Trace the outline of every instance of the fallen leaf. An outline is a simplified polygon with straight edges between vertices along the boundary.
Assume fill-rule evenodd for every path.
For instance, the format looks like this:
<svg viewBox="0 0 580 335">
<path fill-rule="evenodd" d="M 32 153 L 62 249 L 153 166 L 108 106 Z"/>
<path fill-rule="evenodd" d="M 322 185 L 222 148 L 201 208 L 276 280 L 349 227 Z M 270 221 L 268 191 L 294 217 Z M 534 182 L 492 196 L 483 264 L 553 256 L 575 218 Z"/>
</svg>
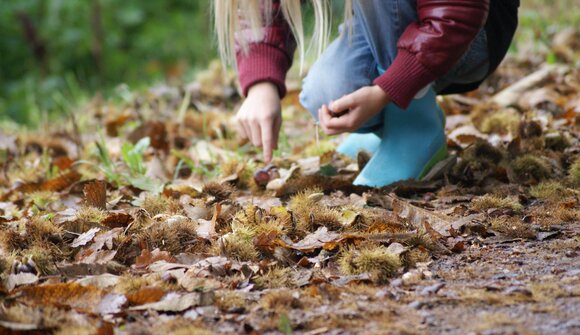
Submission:
<svg viewBox="0 0 580 335">
<path fill-rule="evenodd" d="M 103 289 L 117 285 L 121 279 L 119 276 L 107 273 L 93 276 L 86 276 L 82 278 L 76 280 L 75 282 L 83 286 L 92 286 Z"/>
<path fill-rule="evenodd" d="M 330 244 L 329 248 L 334 250 L 335 244 L 333 244 L 341 238 L 341 234 L 334 232 L 330 231 L 330 233 L 326 227 L 321 227 L 313 233 L 308 235 L 300 241 L 295 243 L 289 240 L 283 240 L 284 246 L 290 248 L 301 251 L 307 253 L 326 246 L 328 244 Z"/>
<path fill-rule="evenodd" d="M 106 182 L 101 180 L 94 180 L 96 181 L 89 182 L 83 187 L 84 200 L 87 205 L 104 210 L 106 209 Z"/>
<path fill-rule="evenodd" d="M 186 310 L 192 307 L 199 306 L 207 301 L 203 301 L 203 296 L 207 294 L 203 293 L 190 293 L 182 295 L 172 292 L 166 295 L 163 299 L 157 302 L 145 304 L 137 306 L 131 307 L 130 310 L 153 310 L 163 312 L 181 312 Z"/>
<path fill-rule="evenodd" d="M 37 283 L 39 279 L 37 275 L 27 272 L 23 272 L 16 274 L 9 274 L 5 280 L 4 286 L 7 291 L 11 291 L 15 288 L 19 286 Z"/>
<path fill-rule="evenodd" d="M 406 219 L 411 225 L 417 229 L 424 229 L 429 230 L 430 227 L 439 234 L 445 237 L 450 236 L 451 220 L 439 214 L 413 205 L 406 201 L 399 198 L 394 195 L 383 195 L 384 203 L 393 210 L 394 213 L 402 218 Z"/>
<path fill-rule="evenodd" d="M 96 313 L 103 315 L 121 313 L 123 305 L 127 302 L 127 298 L 122 294 L 112 293 L 105 295 L 96 307 Z"/>
<path fill-rule="evenodd" d="M 144 287 L 133 293 L 127 295 L 127 299 L 130 305 L 142 305 L 157 302 L 164 296 L 166 292 L 162 289 L 158 287 Z"/>
<path fill-rule="evenodd" d="M 99 288 L 92 286 L 84 286 L 74 283 L 62 283 L 41 285 L 19 288 L 15 294 L 19 294 L 21 299 L 31 304 L 38 305 L 66 306 L 82 312 L 95 312 L 95 309 L 101 300 L 103 293 Z"/>
<path fill-rule="evenodd" d="M 136 262 L 132 266 L 133 268 L 138 269 L 144 269 L 153 263 L 161 260 L 169 262 L 175 262 L 175 257 L 171 256 L 169 252 L 165 251 L 161 251 L 158 249 L 153 250 L 152 252 L 146 249 L 143 249 L 140 255 L 136 258 Z"/>
<path fill-rule="evenodd" d="M 85 245 L 92 241 L 96 234 L 96 233 L 100 231 L 101 229 L 95 227 L 77 237 L 73 241 L 71 245 L 74 248 Z"/>
<path fill-rule="evenodd" d="M 133 218 L 131 215 L 124 212 L 116 212 L 112 213 L 109 213 L 108 217 L 101 221 L 100 224 L 101 224 L 110 228 L 117 228 L 121 227 L 124 228 L 128 226 L 132 221 L 133 223 Z"/>
</svg>

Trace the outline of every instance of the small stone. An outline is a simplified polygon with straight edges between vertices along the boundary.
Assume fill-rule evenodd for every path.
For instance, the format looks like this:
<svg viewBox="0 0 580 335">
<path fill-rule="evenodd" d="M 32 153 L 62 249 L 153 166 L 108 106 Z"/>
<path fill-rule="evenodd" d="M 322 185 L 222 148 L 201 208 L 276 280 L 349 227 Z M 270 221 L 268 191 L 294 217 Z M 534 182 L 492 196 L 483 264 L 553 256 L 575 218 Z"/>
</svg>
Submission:
<svg viewBox="0 0 580 335">
<path fill-rule="evenodd" d="M 419 294 L 423 296 L 425 296 L 435 294 L 446 285 L 445 284 L 445 283 L 440 282 L 442 283 L 437 283 L 433 285 L 429 286 L 426 287 L 421 290 Z"/>
<path fill-rule="evenodd" d="M 403 274 L 402 279 L 403 283 L 405 286 L 414 285 L 416 284 L 423 279 L 423 273 L 415 270 Z"/>
<path fill-rule="evenodd" d="M 416 300 L 409 304 L 409 307 L 417 310 L 421 309 L 425 304 L 424 302 L 418 301 Z"/>
</svg>

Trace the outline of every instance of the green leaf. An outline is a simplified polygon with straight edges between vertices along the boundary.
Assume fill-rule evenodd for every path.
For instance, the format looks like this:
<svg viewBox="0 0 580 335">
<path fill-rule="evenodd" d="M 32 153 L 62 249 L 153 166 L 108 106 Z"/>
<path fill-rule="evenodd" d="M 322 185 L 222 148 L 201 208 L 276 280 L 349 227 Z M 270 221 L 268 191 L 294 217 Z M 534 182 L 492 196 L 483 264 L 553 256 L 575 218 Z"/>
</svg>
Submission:
<svg viewBox="0 0 580 335">
<path fill-rule="evenodd" d="M 126 176 L 127 182 L 134 187 L 155 194 L 157 194 L 161 192 L 164 186 L 162 182 L 158 180 L 142 175 L 136 176 Z"/>
<path fill-rule="evenodd" d="M 287 314 L 281 314 L 280 317 L 279 324 L 278 322 L 278 327 L 279 331 L 287 335 L 291 335 L 293 333 L 289 318 L 288 318 Z"/>
<path fill-rule="evenodd" d="M 328 177 L 337 175 L 337 169 L 330 164 L 328 164 L 320 167 L 320 174 Z"/>
</svg>

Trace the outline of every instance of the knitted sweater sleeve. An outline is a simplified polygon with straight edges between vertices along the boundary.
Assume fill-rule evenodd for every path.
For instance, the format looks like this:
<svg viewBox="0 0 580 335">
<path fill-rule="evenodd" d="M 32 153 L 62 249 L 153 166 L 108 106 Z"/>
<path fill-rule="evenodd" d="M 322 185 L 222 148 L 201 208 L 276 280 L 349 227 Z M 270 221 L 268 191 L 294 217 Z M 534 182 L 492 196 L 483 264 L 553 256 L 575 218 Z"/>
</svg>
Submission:
<svg viewBox="0 0 580 335">
<path fill-rule="evenodd" d="M 281 98 L 286 95 L 285 76 L 292 64 L 293 54 L 296 48 L 296 43 L 293 34 L 280 9 L 280 5 L 279 1 L 274 1 L 272 11 L 272 20 L 262 28 L 262 38 L 258 41 L 252 41 L 249 45 L 247 52 L 238 47 L 236 51 L 236 58 L 241 87 L 244 96 L 247 96 L 249 90 L 254 84 L 266 81 L 271 82 L 277 86 Z M 245 33 L 250 35 L 247 29 L 237 33 L 241 34 Z"/>
<path fill-rule="evenodd" d="M 418 21 L 410 24 L 403 33 L 397 44 L 398 52 L 393 62 L 384 74 L 375 79 L 374 83 L 382 88 L 396 105 L 402 108 L 406 108 L 417 93 L 428 84 L 447 73 L 451 69 L 467 50 L 471 42 L 484 25 L 489 11 L 489 0 L 417 0 Z"/>
</svg>

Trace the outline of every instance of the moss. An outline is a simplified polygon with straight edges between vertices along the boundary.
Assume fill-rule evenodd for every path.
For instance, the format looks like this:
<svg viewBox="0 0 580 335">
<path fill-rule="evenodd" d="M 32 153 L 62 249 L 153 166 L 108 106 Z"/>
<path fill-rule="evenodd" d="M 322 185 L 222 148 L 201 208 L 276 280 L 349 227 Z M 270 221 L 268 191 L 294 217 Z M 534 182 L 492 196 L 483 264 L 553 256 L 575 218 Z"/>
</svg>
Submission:
<svg viewBox="0 0 580 335">
<path fill-rule="evenodd" d="M 317 143 L 313 143 L 304 148 L 303 154 L 308 157 L 319 156 L 320 156 L 326 153 L 335 149 L 335 145 L 333 142 L 329 141 L 320 141 Z"/>
<path fill-rule="evenodd" d="M 152 277 L 148 276 L 136 276 L 129 274 L 124 274 L 120 279 L 114 289 L 115 292 L 125 294 L 131 294 L 136 292 L 143 287 L 145 287 L 152 284 Z"/>
<path fill-rule="evenodd" d="M 20 251 L 29 247 L 31 241 L 26 238 L 25 234 L 22 233 L 12 228 L 8 228 L 8 229 L 0 231 L 0 244 L 3 249 L 8 252 Z"/>
<path fill-rule="evenodd" d="M 274 267 L 269 269 L 265 272 L 254 278 L 254 282 L 258 288 L 273 288 L 292 287 L 295 285 L 294 281 L 292 277 L 292 271 L 290 268 L 282 267 Z"/>
<path fill-rule="evenodd" d="M 54 202 L 58 200 L 58 196 L 56 193 L 47 191 L 39 191 L 28 194 L 28 200 L 30 204 L 35 206 L 35 209 L 42 211 L 46 209 L 47 206 Z"/>
<path fill-rule="evenodd" d="M 216 292 L 216 298 L 215 305 L 222 311 L 227 313 L 245 311 L 247 308 L 247 301 L 243 293 L 234 291 L 230 291 L 223 290 Z"/>
<path fill-rule="evenodd" d="M 560 133 L 549 133 L 544 137 L 545 141 L 545 147 L 548 149 L 555 151 L 563 151 L 570 146 L 570 142 L 566 136 Z"/>
<path fill-rule="evenodd" d="M 77 211 L 76 216 L 78 221 L 83 224 L 90 224 L 99 223 L 104 220 L 108 216 L 106 212 L 102 210 L 95 207 L 89 206 L 83 206 Z"/>
<path fill-rule="evenodd" d="M 529 290 L 532 292 L 532 296 L 535 301 L 542 302 L 553 302 L 555 299 L 563 297 L 568 296 L 568 292 L 558 284 L 553 282 L 546 282 L 544 283 L 533 283 L 528 286 Z"/>
<path fill-rule="evenodd" d="M 570 167 L 568 174 L 568 178 L 570 183 L 573 187 L 577 189 L 580 188 L 580 159 L 577 159 Z"/>
<path fill-rule="evenodd" d="M 182 213 L 182 209 L 181 204 L 177 200 L 161 195 L 146 195 L 141 204 L 141 207 L 146 210 L 149 215 L 153 217 L 159 214 L 164 214 L 173 215 Z"/>
<path fill-rule="evenodd" d="M 63 232 L 62 228 L 56 225 L 52 222 L 50 220 L 46 220 L 40 217 L 33 217 L 26 223 L 26 233 L 27 237 L 31 239 L 33 243 L 49 242 L 50 243 L 56 244 L 62 241 L 62 236 Z"/>
<path fill-rule="evenodd" d="M 512 171 L 516 178 L 524 182 L 528 182 L 533 183 L 541 181 L 547 179 L 551 176 L 551 168 L 549 164 L 543 159 L 531 154 L 529 154 L 516 158 L 510 162 L 510 167 Z"/>
<path fill-rule="evenodd" d="M 530 195 L 536 198 L 541 199 L 553 200 L 564 197 L 570 195 L 570 193 L 560 182 L 556 181 L 546 181 L 540 183 L 537 185 L 531 187 L 529 191 Z"/>
<path fill-rule="evenodd" d="M 402 263 L 405 268 L 410 268 L 415 267 L 417 263 L 428 262 L 431 258 L 429 252 L 424 248 L 418 247 L 420 248 L 413 248 L 407 252 L 402 255 L 401 259 Z"/>
<path fill-rule="evenodd" d="M 342 228 L 341 219 L 341 215 L 339 211 L 332 209 L 318 203 L 322 194 L 318 189 L 302 191 L 290 199 L 290 207 L 297 220 L 297 230 L 301 233 L 313 232 L 317 227 L 324 226 L 331 230 L 338 230 Z"/>
<path fill-rule="evenodd" d="M 453 167 L 452 174 L 457 179 L 470 183 L 479 183 L 496 172 L 498 163 L 505 157 L 504 152 L 485 141 L 480 141 L 469 147 L 462 153 L 461 160 Z"/>
<path fill-rule="evenodd" d="M 495 195 L 487 194 L 479 198 L 472 201 L 472 209 L 477 210 L 485 210 L 495 208 L 510 209 L 517 212 L 522 211 L 523 207 L 518 200 L 509 197 L 503 198 Z"/>
<path fill-rule="evenodd" d="M 261 305 L 267 310 L 281 311 L 299 308 L 303 307 L 302 306 L 301 302 L 294 296 L 292 291 L 284 289 L 282 290 L 270 291 L 263 296 L 261 300 Z"/>
<path fill-rule="evenodd" d="M 146 228 L 136 237 L 139 245 L 147 245 L 150 250 L 157 248 L 176 254 L 182 252 L 203 251 L 205 244 L 201 241 L 197 239 L 197 224 L 189 220 L 183 220 L 178 223 L 172 224 L 165 222 L 157 222 Z"/>
<path fill-rule="evenodd" d="M 55 264 L 57 260 L 53 255 L 58 252 L 58 248 L 52 248 L 49 250 L 41 246 L 35 246 L 31 248 L 20 252 L 25 259 L 29 259 L 33 261 L 40 275 L 52 275 L 58 273 L 58 270 Z"/>
<path fill-rule="evenodd" d="M 385 283 L 388 279 L 396 274 L 401 265 L 401 261 L 399 257 L 389 252 L 386 247 L 379 245 L 366 245 L 358 249 L 351 248 L 343 250 L 339 259 L 339 265 L 342 272 L 348 275 L 356 275 L 364 273 L 369 273 L 374 283 Z"/>
<path fill-rule="evenodd" d="M 171 335 L 211 335 L 216 334 L 212 331 L 208 330 L 196 327 L 197 326 L 185 326 L 185 327 L 177 329 L 176 330 L 169 333 Z"/>
<path fill-rule="evenodd" d="M 219 254 L 222 254 L 230 258 L 241 261 L 255 261 L 259 258 L 259 254 L 253 244 L 252 239 L 249 235 L 245 235 L 242 231 L 238 231 L 238 233 L 230 233 L 223 236 L 214 245 L 214 252 L 219 251 Z"/>
<path fill-rule="evenodd" d="M 487 116 L 483 118 L 478 128 L 484 133 L 513 134 L 517 133 L 518 128 L 521 118 L 520 114 L 514 109 L 499 110 L 501 111 L 490 112 Z"/>
<path fill-rule="evenodd" d="M 7 254 L 0 254 L 0 276 L 5 273 L 6 273 L 10 270 L 13 263 L 16 259 L 17 258 L 15 253 L 11 253 Z"/>
<path fill-rule="evenodd" d="M 202 191 L 208 195 L 214 197 L 217 201 L 221 201 L 229 199 L 232 194 L 234 190 L 229 184 L 222 184 L 215 182 L 209 182 L 204 185 Z"/>
<path fill-rule="evenodd" d="M 238 178 L 234 185 L 239 189 L 249 189 L 256 190 L 258 185 L 254 182 L 253 173 L 257 168 L 254 163 L 250 162 L 245 163 L 241 162 L 236 159 L 232 159 L 227 161 L 221 165 L 221 177 L 224 178 L 233 175 L 237 175 Z"/>
<path fill-rule="evenodd" d="M 523 139 L 528 139 L 532 138 L 541 137 L 543 133 L 542 125 L 538 122 L 533 120 L 526 120 L 521 122 L 518 126 L 518 136 Z"/>
<path fill-rule="evenodd" d="M 500 149 L 492 145 L 486 141 L 479 141 L 474 144 L 465 150 L 463 157 L 468 159 L 487 160 L 497 164 L 502 160 L 504 156 L 504 152 Z"/>
<path fill-rule="evenodd" d="M 46 330 L 50 329 L 54 330 L 66 323 L 68 323 L 66 312 L 51 306 L 44 306 L 41 308 L 30 307 L 22 304 L 3 305 L 2 312 L 2 320 L 12 322 L 19 324 L 29 324 L 42 325 Z M 8 332 L 9 335 L 12 332 Z"/>
<path fill-rule="evenodd" d="M 500 233 L 509 237 L 516 238 L 528 238 L 533 239 L 536 237 L 536 233 L 530 224 L 524 222 L 520 219 L 516 217 L 499 217 L 491 220 L 490 224 L 492 229 Z"/>
</svg>

